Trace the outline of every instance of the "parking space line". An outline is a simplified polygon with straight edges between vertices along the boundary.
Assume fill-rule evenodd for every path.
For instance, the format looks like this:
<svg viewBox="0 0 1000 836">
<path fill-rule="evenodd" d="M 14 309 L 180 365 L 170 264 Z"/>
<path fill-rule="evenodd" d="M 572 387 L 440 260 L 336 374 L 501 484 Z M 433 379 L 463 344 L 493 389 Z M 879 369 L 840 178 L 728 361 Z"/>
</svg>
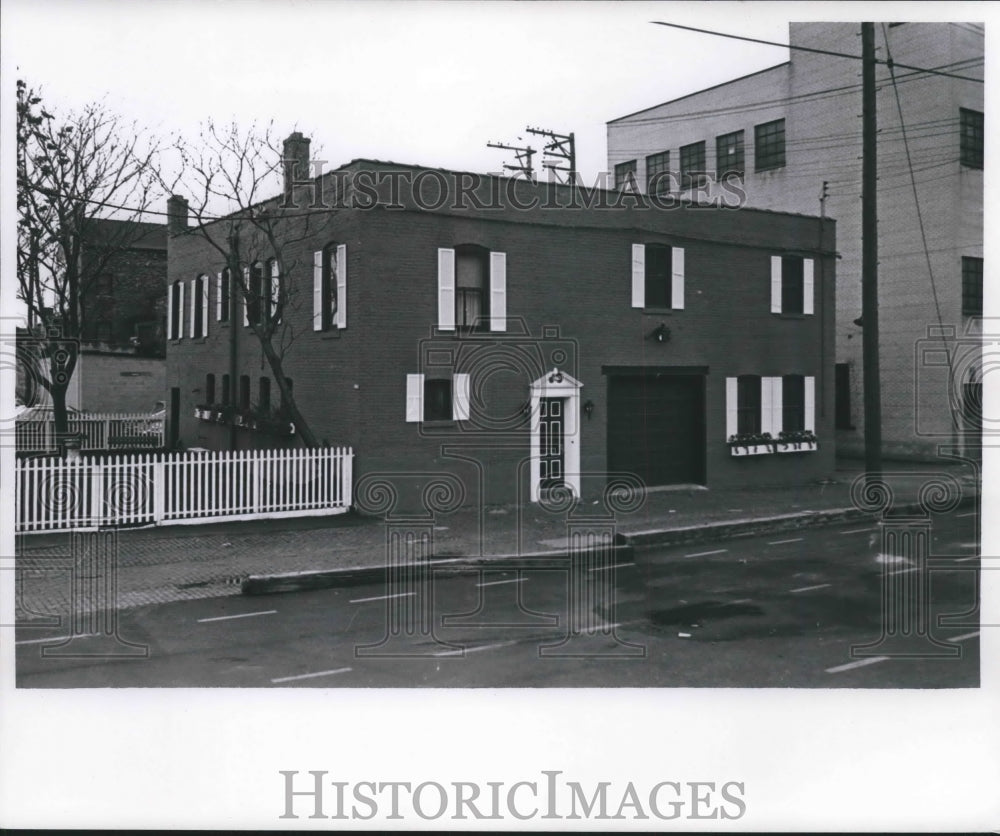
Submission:
<svg viewBox="0 0 1000 836">
<path fill-rule="evenodd" d="M 766 544 L 768 545 L 777 545 L 800 542 L 805 538 L 798 537 L 800 538 L 793 538 L 784 540 L 776 541 L 771 541 Z"/>
<path fill-rule="evenodd" d="M 975 631 L 969 633 L 949 638 L 947 641 L 955 643 L 979 636 L 981 631 Z"/>
<path fill-rule="evenodd" d="M 815 585 L 803 587 L 795 589 L 789 590 L 792 593 L 798 593 L 820 589 L 829 587 L 832 585 L 829 583 L 824 583 Z"/>
<path fill-rule="evenodd" d="M 411 592 L 391 594 L 386 595 L 369 597 L 360 599 L 355 599 L 349 600 L 349 603 L 355 604 L 360 603 L 387 600 L 397 598 L 413 596 L 416 592 Z"/>
<path fill-rule="evenodd" d="M 842 665 L 826 669 L 826 673 L 837 673 L 885 661 L 891 658 L 887 656 L 879 656 L 862 659 Z"/>
<path fill-rule="evenodd" d="M 870 527 L 865 528 L 855 529 L 839 532 L 840 535 L 847 535 L 861 533 L 866 533 L 874 530 Z"/>
<path fill-rule="evenodd" d="M 480 582 L 475 585 L 478 587 L 486 587 L 488 586 L 524 582 L 527 578 L 521 577 L 519 578 L 502 580 L 487 582 Z"/>
<path fill-rule="evenodd" d="M 196 623 L 202 623 L 226 620 L 245 618 L 265 615 L 276 614 L 278 610 L 270 610 L 268 611 L 263 611 L 230 615 L 226 616 L 213 617 L 198 619 Z"/>
<path fill-rule="evenodd" d="M 271 683 L 275 684 L 297 680 L 306 679 L 338 674 L 348 672 L 353 669 L 349 667 L 292 676 L 270 679 Z"/>
<path fill-rule="evenodd" d="M 603 567 L 598 567 L 589 569 L 588 571 L 593 572 L 597 572 L 610 571 L 619 568 L 627 567 L 637 565 L 633 562 L 628 562 L 626 563 L 618 563 Z"/>
<path fill-rule="evenodd" d="M 728 551 L 728 549 L 720 549 L 716 550 L 689 554 L 684 555 L 684 557 L 697 557 L 706 556 L 724 553 Z"/>
</svg>

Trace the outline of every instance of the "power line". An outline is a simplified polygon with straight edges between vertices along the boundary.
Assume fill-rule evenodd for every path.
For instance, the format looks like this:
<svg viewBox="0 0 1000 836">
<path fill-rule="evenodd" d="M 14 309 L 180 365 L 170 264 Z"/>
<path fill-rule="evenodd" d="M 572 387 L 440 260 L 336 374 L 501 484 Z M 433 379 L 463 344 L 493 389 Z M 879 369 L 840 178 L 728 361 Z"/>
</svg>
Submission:
<svg viewBox="0 0 1000 836">
<path fill-rule="evenodd" d="M 848 58 L 861 61 L 863 56 L 809 47 L 773 42 L 754 38 L 659 21 L 651 21 L 653 24 L 705 34 L 789 49 L 837 57 Z M 892 62 L 891 56 L 887 62 L 875 59 L 875 63 L 888 66 L 891 70 L 893 66 L 924 73 L 980 83 L 984 83 L 984 80 L 950 73 L 944 71 Z"/>
</svg>

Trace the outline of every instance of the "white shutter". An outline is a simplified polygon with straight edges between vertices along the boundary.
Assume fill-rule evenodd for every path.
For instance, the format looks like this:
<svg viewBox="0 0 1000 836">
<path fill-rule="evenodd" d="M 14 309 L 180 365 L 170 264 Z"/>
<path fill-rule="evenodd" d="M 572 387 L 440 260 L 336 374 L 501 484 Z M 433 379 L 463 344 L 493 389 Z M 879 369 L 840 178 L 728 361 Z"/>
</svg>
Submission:
<svg viewBox="0 0 1000 836">
<path fill-rule="evenodd" d="M 216 316 L 217 322 L 222 321 L 223 295 L 223 291 L 222 282 L 223 274 L 221 271 L 217 273 L 216 288 L 217 293 L 216 306 Z"/>
<path fill-rule="evenodd" d="M 760 426 L 762 434 L 767 433 L 773 434 L 773 378 L 769 377 L 761 377 L 761 405 Z"/>
<path fill-rule="evenodd" d="M 783 428 L 783 380 L 780 376 L 771 378 L 771 416 L 770 429 L 769 431 L 776 440 Z"/>
<path fill-rule="evenodd" d="M 815 377 L 811 376 L 804 377 L 804 430 L 815 433 Z"/>
<path fill-rule="evenodd" d="M 210 283 L 210 279 L 207 274 L 202 277 L 202 336 L 208 336 L 209 330 Z"/>
<path fill-rule="evenodd" d="M 313 265 L 313 331 L 321 331 L 323 327 L 323 251 L 315 251 Z"/>
<path fill-rule="evenodd" d="M 490 330 L 499 332 L 506 331 L 506 317 L 507 313 L 506 298 L 506 254 L 502 252 L 490 252 Z"/>
<path fill-rule="evenodd" d="M 423 418 L 423 398 L 424 378 L 424 374 L 408 374 L 406 377 L 406 422 L 420 422 Z"/>
<path fill-rule="evenodd" d="M 177 316 L 178 330 L 176 336 L 177 340 L 183 338 L 184 334 L 185 303 L 184 294 L 185 283 L 181 280 L 178 284 L 178 309 Z"/>
<path fill-rule="evenodd" d="M 674 309 L 684 309 L 685 256 L 684 248 L 678 247 L 672 247 L 672 274 L 671 297 L 671 307 Z"/>
<path fill-rule="evenodd" d="M 454 374 L 453 385 L 453 419 L 457 421 L 460 420 L 468 420 L 470 416 L 470 375 L 465 373 Z"/>
<path fill-rule="evenodd" d="M 272 317 L 277 309 L 280 299 L 280 267 L 278 262 L 275 258 L 271 263 L 270 291 L 271 311 Z M 281 323 L 280 317 L 275 324 Z"/>
<path fill-rule="evenodd" d="M 814 314 L 814 259 L 803 259 L 803 314 L 810 315 Z"/>
<path fill-rule="evenodd" d="M 645 245 L 641 244 L 632 244 L 632 307 L 637 308 L 641 308 L 645 307 Z"/>
<path fill-rule="evenodd" d="M 336 254 L 337 276 L 337 298 L 336 325 L 339 329 L 347 328 L 347 260 L 346 245 L 338 245 Z"/>
<path fill-rule="evenodd" d="M 175 339 L 176 337 L 173 326 L 173 300 L 174 292 L 173 287 L 171 284 L 168 288 L 167 311 L 167 339 Z"/>
<path fill-rule="evenodd" d="M 727 440 L 738 432 L 738 379 L 735 377 L 726 377 L 726 436 Z"/>
<path fill-rule="evenodd" d="M 771 313 L 782 313 L 782 258 L 779 256 L 771 256 Z"/>
<path fill-rule="evenodd" d="M 455 330 L 455 249 L 443 248 L 438 248 L 438 328 L 442 330 Z"/>
<path fill-rule="evenodd" d="M 243 267 L 243 288 L 240 294 L 242 301 L 242 314 L 244 327 L 249 326 L 247 295 L 250 291 L 250 272 L 248 267 Z"/>
<path fill-rule="evenodd" d="M 191 286 L 190 329 L 190 337 L 202 336 L 196 333 L 195 329 L 196 321 L 196 310 L 200 300 L 198 298 L 198 283 L 197 279 L 191 279 Z"/>
</svg>

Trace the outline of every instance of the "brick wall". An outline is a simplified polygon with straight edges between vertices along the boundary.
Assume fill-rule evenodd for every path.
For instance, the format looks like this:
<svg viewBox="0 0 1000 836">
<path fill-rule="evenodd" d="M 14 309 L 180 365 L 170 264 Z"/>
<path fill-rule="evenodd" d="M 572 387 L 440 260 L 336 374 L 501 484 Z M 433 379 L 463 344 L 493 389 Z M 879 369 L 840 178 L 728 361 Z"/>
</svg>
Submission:
<svg viewBox="0 0 1000 836">
<path fill-rule="evenodd" d="M 128 354 L 103 353 L 84 351 L 81 356 L 74 376 L 78 378 L 80 398 L 79 408 L 89 412 L 152 412 L 158 402 L 166 399 L 166 363 L 164 359 L 140 357 Z"/>
</svg>

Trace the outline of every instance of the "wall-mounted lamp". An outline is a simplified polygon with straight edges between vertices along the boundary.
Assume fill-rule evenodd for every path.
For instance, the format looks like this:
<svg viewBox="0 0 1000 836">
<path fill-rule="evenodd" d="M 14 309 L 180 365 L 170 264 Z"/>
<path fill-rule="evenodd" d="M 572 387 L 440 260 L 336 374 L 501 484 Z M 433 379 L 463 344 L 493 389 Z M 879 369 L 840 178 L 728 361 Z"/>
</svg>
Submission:
<svg viewBox="0 0 1000 836">
<path fill-rule="evenodd" d="M 670 340 L 671 335 L 671 331 L 663 322 L 658 327 L 648 334 L 646 338 L 659 342 L 666 342 Z"/>
<path fill-rule="evenodd" d="M 588 419 L 591 419 L 592 414 L 594 409 L 594 405 L 593 401 L 588 399 L 583 405 L 583 409 Z"/>
</svg>

